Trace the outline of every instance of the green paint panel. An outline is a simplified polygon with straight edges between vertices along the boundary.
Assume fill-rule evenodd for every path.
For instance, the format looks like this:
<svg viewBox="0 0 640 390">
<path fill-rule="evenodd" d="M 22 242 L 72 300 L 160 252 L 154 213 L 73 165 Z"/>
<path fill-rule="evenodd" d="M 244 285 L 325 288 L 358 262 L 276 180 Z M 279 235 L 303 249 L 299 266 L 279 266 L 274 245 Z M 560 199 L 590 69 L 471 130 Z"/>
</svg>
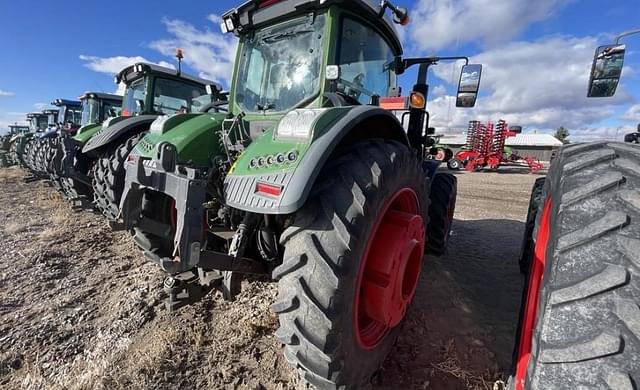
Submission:
<svg viewBox="0 0 640 390">
<path fill-rule="evenodd" d="M 240 155 L 229 175 L 234 175 L 239 176 L 243 175 L 272 174 L 280 173 L 296 169 L 300 164 L 310 145 L 321 136 L 326 133 L 331 126 L 339 119 L 348 113 L 353 107 L 328 108 L 316 121 L 313 128 L 313 134 L 310 140 L 278 139 L 274 136 L 275 127 L 266 131 L 259 137 L 251 143 L 247 149 Z M 252 160 L 273 158 L 280 154 L 287 155 L 292 152 L 296 153 L 297 157 L 293 162 L 287 161 L 281 164 L 274 163 L 268 166 L 258 167 L 252 167 Z"/>
<path fill-rule="evenodd" d="M 177 150 L 180 163 L 192 162 L 198 166 L 202 167 L 209 166 L 212 157 L 218 155 L 224 155 L 224 152 L 218 140 L 218 132 L 221 128 L 225 114 L 196 114 L 188 116 L 178 115 L 169 119 L 165 125 L 162 133 L 156 132 L 151 132 L 144 137 L 138 144 L 135 149 L 136 154 L 147 157 L 155 157 L 156 149 L 157 145 L 163 142 L 167 142 L 175 146 Z M 172 126 L 166 125 L 174 118 L 176 118 L 177 126 Z"/>
<path fill-rule="evenodd" d="M 96 134 L 102 129 L 102 124 L 88 124 L 79 129 L 77 133 L 73 138 L 80 144 L 83 145 L 91 138 Z"/>
</svg>

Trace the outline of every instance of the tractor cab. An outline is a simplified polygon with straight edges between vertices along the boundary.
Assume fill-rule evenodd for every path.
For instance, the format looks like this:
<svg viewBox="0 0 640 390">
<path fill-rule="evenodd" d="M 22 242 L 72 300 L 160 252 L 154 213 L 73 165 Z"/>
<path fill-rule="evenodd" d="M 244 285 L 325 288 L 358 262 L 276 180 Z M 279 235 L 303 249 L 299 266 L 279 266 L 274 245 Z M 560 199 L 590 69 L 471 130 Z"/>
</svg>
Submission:
<svg viewBox="0 0 640 390">
<path fill-rule="evenodd" d="M 48 115 L 40 112 L 35 112 L 33 113 L 27 113 L 27 119 L 29 126 L 30 132 L 35 133 L 43 131 L 48 127 L 49 119 Z"/>
<path fill-rule="evenodd" d="M 123 96 L 98 92 L 86 92 L 78 98 L 81 102 L 82 106 L 81 118 L 80 125 L 85 126 L 91 124 L 101 123 L 108 118 L 121 116 L 122 97 Z"/>
<path fill-rule="evenodd" d="M 340 1 L 307 1 L 285 0 L 254 1 L 248 2 L 223 14 L 221 26 L 223 32 L 236 34 L 240 40 L 238 60 L 234 74 L 229 106 L 234 115 L 242 114 L 246 121 L 259 123 L 251 125 L 262 130 L 273 125 L 289 111 L 305 108 L 318 109 L 361 105 L 382 106 L 391 99 L 402 99 L 409 116 L 407 129 L 412 146 L 424 152 L 428 115 L 425 110 L 428 91 L 427 74 L 429 66 L 448 60 L 464 60 L 466 64 L 461 73 L 456 106 L 461 107 L 474 107 L 480 82 L 481 65 L 469 65 L 466 57 L 436 57 L 404 59 L 395 24 L 406 25 L 409 21 L 406 10 L 385 1 L 379 2 L 362 0 Z M 397 78 L 408 68 L 419 64 L 418 79 L 409 97 L 402 98 Z M 276 137 L 308 138 L 309 134 L 300 129 L 297 134 L 281 134 L 276 130 Z M 314 111 L 314 118 L 308 112 L 309 120 L 313 120 L 323 111 Z M 257 129 L 251 129 L 252 136 Z"/>
<path fill-rule="evenodd" d="M 26 133 L 30 130 L 29 126 L 21 125 L 13 124 L 15 125 L 9 125 L 9 134 L 13 136 L 14 135 Z"/>
<path fill-rule="evenodd" d="M 56 99 L 50 104 L 57 107 L 57 120 L 56 124 L 61 128 L 68 132 L 73 133 L 81 126 L 82 106 L 80 101 L 75 101 L 63 99 Z"/>
<path fill-rule="evenodd" d="M 221 87 L 208 80 L 188 75 L 172 69 L 152 64 L 137 63 L 122 70 L 115 78 L 116 84 L 123 83 L 127 86 L 123 97 L 121 115 L 127 117 L 141 115 L 172 115 L 178 113 L 198 112 L 203 107 L 215 101 L 214 91 L 220 91 Z"/>
</svg>

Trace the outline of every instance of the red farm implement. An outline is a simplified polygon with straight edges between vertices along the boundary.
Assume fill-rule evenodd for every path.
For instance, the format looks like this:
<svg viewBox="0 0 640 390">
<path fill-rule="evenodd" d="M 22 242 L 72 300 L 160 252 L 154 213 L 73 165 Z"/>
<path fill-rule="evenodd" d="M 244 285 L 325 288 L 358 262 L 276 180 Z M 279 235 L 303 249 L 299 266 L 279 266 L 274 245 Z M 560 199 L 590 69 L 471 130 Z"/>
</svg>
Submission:
<svg viewBox="0 0 640 390">
<path fill-rule="evenodd" d="M 478 121 L 470 121 L 468 127 L 466 144 L 461 151 L 457 152 L 453 159 L 449 160 L 448 167 L 455 170 L 464 168 L 469 171 L 480 171 L 487 167 L 492 170 L 496 170 L 501 166 L 515 166 L 528 167 L 530 173 L 534 173 L 543 168 L 542 164 L 537 158 L 530 156 L 520 156 L 510 151 L 505 152 L 505 145 L 507 137 L 514 137 L 521 131 L 520 127 L 509 128 L 505 120 L 500 120 L 495 126 L 491 121 L 484 124 Z"/>
</svg>

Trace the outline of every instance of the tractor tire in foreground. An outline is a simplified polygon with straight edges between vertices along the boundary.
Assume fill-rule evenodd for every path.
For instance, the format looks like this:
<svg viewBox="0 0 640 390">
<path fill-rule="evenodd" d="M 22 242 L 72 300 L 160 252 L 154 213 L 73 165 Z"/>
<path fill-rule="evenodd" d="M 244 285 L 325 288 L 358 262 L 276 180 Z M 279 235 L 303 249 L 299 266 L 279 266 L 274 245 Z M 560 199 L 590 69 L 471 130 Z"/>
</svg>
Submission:
<svg viewBox="0 0 640 390">
<path fill-rule="evenodd" d="M 447 173 L 437 173 L 433 179 L 430 192 L 429 222 L 427 229 L 426 253 L 439 256 L 445 253 L 450 235 L 455 209 L 457 190 L 457 179 L 454 175 Z"/>
<path fill-rule="evenodd" d="M 545 185 L 534 234 L 533 249 L 520 323 L 519 341 L 515 355 L 516 373 L 510 388 L 518 389 L 636 389 L 640 379 L 640 282 L 640 147 L 619 143 L 576 144 L 562 149 L 552 166 Z"/>
<path fill-rule="evenodd" d="M 528 271 L 530 262 L 533 254 L 533 234 L 536 221 L 538 215 L 538 211 L 543 200 L 544 186 L 546 179 L 544 176 L 536 180 L 532 189 L 527 217 L 525 224 L 525 231 L 521 251 L 521 255 L 519 261 L 520 272 L 524 275 L 526 275 Z"/>
<path fill-rule="evenodd" d="M 282 234 L 281 243 L 284 247 L 283 263 L 272 272 L 278 282 L 278 299 L 271 307 L 279 316 L 280 326 L 275 335 L 285 346 L 284 355 L 305 380 L 321 389 L 350 388 L 366 383 L 384 361 L 398 334 L 408 306 L 411 302 L 419 279 L 423 258 L 428 206 L 428 184 L 415 153 L 396 141 L 373 140 L 356 144 L 344 154 L 330 162 L 319 176 L 307 202 L 296 214 L 292 223 Z"/>
<path fill-rule="evenodd" d="M 94 201 L 95 205 L 106 218 L 111 222 L 115 222 L 118 218 L 120 198 L 124 189 L 125 173 L 124 165 L 128 155 L 144 134 L 136 134 L 131 136 L 119 144 L 109 149 L 99 158 L 94 166 L 92 182 L 94 194 Z"/>
</svg>

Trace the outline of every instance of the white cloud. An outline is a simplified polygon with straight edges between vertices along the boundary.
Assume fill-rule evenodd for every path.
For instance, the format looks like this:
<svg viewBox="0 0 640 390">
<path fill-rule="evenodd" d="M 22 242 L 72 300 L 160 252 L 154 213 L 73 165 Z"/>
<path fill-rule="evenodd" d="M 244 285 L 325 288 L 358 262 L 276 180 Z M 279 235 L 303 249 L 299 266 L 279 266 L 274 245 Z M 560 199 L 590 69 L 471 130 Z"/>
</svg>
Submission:
<svg viewBox="0 0 640 390">
<path fill-rule="evenodd" d="M 175 69 L 175 65 L 164 61 L 152 62 L 141 56 L 135 56 L 129 57 L 125 56 L 103 57 L 83 55 L 79 55 L 80 60 L 85 61 L 84 66 L 94 71 L 113 75 L 118 73 L 126 67 L 134 64 L 140 62 L 152 63 L 173 69 Z"/>
<path fill-rule="evenodd" d="M 640 122 L 640 104 L 636 104 L 629 107 L 629 108 L 625 113 L 622 118 L 622 119 L 630 121 Z"/>
<path fill-rule="evenodd" d="M 480 89 L 481 93 L 475 109 L 456 109 L 454 96 L 440 96 L 429 103 L 429 109 L 432 114 L 432 126 L 461 129 L 466 127 L 469 120 L 491 120 L 506 119 L 510 124 L 521 125 L 526 128 L 552 129 L 562 125 L 568 128 L 587 129 L 590 125 L 613 115 L 615 106 L 630 102 L 631 98 L 621 85 L 615 97 L 607 99 L 586 99 L 588 78 L 593 50 L 597 45 L 596 39 L 591 37 L 578 38 L 572 37 L 553 36 L 530 42 L 522 41 L 509 43 L 497 48 L 487 50 L 471 58 L 471 62 L 484 64 Z M 448 83 L 456 83 L 460 65 L 439 65 L 434 68 L 436 76 Z"/>
<path fill-rule="evenodd" d="M 15 93 L 7 91 L 1 90 L 0 91 L 0 97 L 10 97 L 15 95 Z"/>
<path fill-rule="evenodd" d="M 412 40 L 417 47 L 423 50 L 435 50 L 442 49 L 448 46 L 462 44 L 478 40 L 486 45 L 493 45 L 506 42 L 515 37 L 529 25 L 549 18 L 558 10 L 571 0 L 420 0 L 412 11 L 411 17 L 414 22 L 410 27 L 410 33 Z"/>
<path fill-rule="evenodd" d="M 151 42 L 150 47 L 167 56 L 174 56 L 176 48 L 182 48 L 184 52 L 184 62 L 198 72 L 199 76 L 216 81 L 229 86 L 237 45 L 237 38 L 231 34 L 224 34 L 212 31 L 207 27 L 199 29 L 184 21 L 173 19 L 164 19 L 163 21 L 171 38 L 162 39 Z M 209 15 L 207 19 L 213 22 L 217 31 L 221 18 L 216 15 Z"/>
</svg>

